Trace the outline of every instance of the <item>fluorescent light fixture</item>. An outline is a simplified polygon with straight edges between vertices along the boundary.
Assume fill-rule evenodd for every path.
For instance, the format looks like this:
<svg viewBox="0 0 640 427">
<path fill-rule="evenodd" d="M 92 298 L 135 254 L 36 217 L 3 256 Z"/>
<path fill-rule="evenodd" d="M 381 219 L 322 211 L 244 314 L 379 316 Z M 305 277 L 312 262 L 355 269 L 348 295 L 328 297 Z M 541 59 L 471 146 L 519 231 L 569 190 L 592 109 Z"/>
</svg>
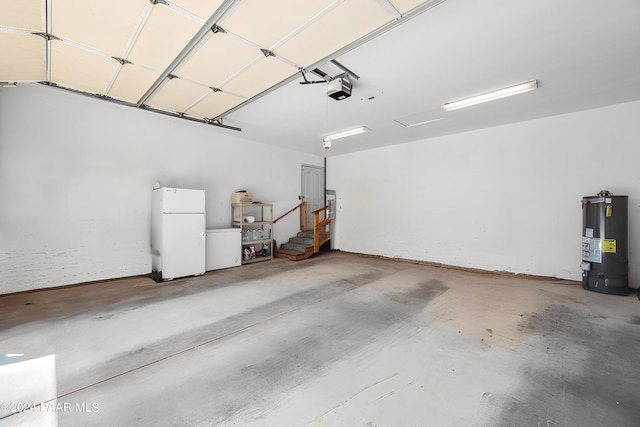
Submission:
<svg viewBox="0 0 640 427">
<path fill-rule="evenodd" d="M 343 131 L 332 134 L 331 135 L 323 136 L 322 139 L 325 142 L 346 137 L 355 135 L 363 133 L 370 131 L 370 129 L 366 127 L 362 126 L 357 128 Z"/>
<path fill-rule="evenodd" d="M 537 80 L 533 80 L 528 82 L 519 84 L 480 95 L 475 96 L 456 101 L 446 103 L 441 106 L 446 111 L 450 111 L 474 105 L 499 99 L 531 91 L 537 89 Z"/>
</svg>

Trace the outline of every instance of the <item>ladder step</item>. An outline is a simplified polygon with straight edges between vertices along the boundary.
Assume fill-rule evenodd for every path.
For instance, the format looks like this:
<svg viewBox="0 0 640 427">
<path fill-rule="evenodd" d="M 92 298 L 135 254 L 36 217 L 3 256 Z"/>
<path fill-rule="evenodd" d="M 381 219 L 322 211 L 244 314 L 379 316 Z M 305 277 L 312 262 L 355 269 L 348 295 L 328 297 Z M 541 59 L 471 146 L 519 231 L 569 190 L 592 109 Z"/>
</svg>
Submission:
<svg viewBox="0 0 640 427">
<path fill-rule="evenodd" d="M 291 243 L 283 243 L 285 244 L 281 245 L 280 249 L 297 252 L 304 253 L 306 250 L 308 246 L 306 245 Z"/>
<path fill-rule="evenodd" d="M 313 238 L 301 237 L 293 237 L 289 239 L 289 243 L 299 244 L 309 246 L 313 246 L 314 242 Z"/>
<path fill-rule="evenodd" d="M 274 257 L 277 258 L 282 258 L 296 261 L 305 259 L 309 257 L 310 256 L 305 253 L 303 253 L 295 251 L 290 251 L 281 249 L 277 249 L 274 253 Z"/>
</svg>

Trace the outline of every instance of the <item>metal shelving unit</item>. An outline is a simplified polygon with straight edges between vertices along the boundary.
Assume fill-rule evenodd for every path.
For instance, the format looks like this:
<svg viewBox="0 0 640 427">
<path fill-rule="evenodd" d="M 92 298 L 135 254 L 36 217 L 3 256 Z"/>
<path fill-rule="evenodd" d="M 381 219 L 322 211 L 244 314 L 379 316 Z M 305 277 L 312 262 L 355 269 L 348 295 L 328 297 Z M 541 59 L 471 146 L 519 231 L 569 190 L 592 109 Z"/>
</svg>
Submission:
<svg viewBox="0 0 640 427">
<path fill-rule="evenodd" d="M 273 208 L 272 204 L 260 203 L 232 203 L 231 215 L 232 225 L 241 229 L 242 239 L 242 255 L 241 253 L 242 264 L 247 264 L 256 262 L 265 261 L 273 259 Z M 254 218 L 254 222 L 249 222 L 245 220 L 248 216 Z"/>
</svg>

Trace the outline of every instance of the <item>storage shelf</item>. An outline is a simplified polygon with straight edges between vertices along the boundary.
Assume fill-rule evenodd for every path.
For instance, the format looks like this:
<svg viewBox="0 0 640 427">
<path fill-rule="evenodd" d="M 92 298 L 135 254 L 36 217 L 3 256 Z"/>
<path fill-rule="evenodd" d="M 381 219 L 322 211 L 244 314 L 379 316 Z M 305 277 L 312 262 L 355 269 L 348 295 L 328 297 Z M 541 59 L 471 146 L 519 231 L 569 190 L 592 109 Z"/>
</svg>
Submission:
<svg viewBox="0 0 640 427">
<path fill-rule="evenodd" d="M 265 261 L 273 259 L 273 208 L 271 204 L 263 203 L 232 203 L 231 216 L 231 223 L 233 227 L 240 228 L 243 238 L 250 230 L 261 230 L 268 238 L 246 240 L 242 240 L 242 252 L 241 254 L 242 264 L 247 264 L 256 262 Z M 245 250 L 252 246 L 256 255 L 255 258 L 245 259 Z M 246 216 L 251 216 L 255 218 L 255 222 L 245 222 L 240 220 Z M 269 255 L 265 256 L 262 255 L 264 245 L 268 245 Z"/>
<path fill-rule="evenodd" d="M 264 261 L 271 260 L 272 258 L 272 256 L 265 257 L 261 256 L 260 257 L 252 258 L 254 259 L 244 260 L 243 259 L 242 264 L 247 264 Z"/>
<path fill-rule="evenodd" d="M 256 240 L 242 241 L 242 245 L 256 244 L 259 243 L 267 243 L 271 242 L 272 239 L 258 239 L 260 240 Z"/>
</svg>

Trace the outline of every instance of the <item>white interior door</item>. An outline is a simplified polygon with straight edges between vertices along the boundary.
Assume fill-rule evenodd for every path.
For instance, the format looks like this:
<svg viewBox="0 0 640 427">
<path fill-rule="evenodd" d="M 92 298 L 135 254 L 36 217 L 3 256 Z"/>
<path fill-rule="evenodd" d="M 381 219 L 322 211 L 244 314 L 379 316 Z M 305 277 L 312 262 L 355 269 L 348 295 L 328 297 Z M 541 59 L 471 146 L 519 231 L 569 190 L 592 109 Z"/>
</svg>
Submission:
<svg viewBox="0 0 640 427">
<path fill-rule="evenodd" d="M 302 165 L 302 200 L 307 203 L 307 216 L 306 220 L 307 226 L 307 230 L 313 229 L 313 217 L 312 212 L 324 206 L 325 193 L 324 182 L 324 168 L 322 167 L 306 165 Z"/>
</svg>

